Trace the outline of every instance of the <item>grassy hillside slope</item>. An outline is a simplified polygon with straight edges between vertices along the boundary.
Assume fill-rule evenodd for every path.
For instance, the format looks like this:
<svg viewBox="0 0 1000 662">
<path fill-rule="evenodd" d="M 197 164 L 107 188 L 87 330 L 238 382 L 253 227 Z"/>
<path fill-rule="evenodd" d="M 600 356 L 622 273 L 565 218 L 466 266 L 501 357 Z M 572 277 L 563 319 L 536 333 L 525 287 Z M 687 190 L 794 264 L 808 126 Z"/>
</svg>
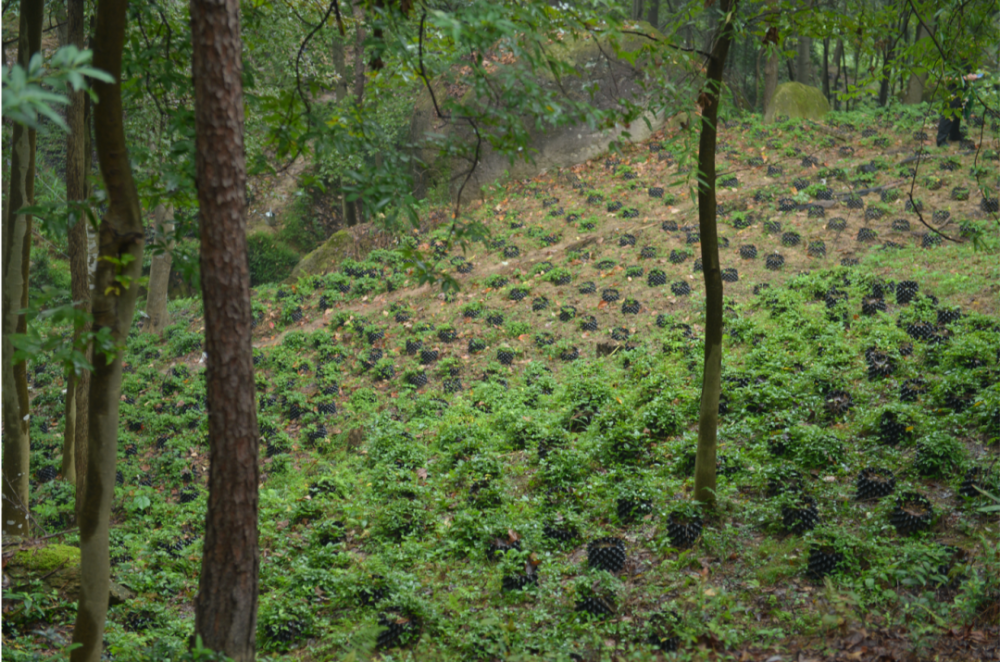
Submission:
<svg viewBox="0 0 1000 662">
<path fill-rule="evenodd" d="M 998 520 L 976 486 L 998 493 L 996 461 L 1000 434 L 1000 272 L 995 197 L 983 201 L 978 183 L 996 188 L 996 143 L 977 153 L 929 148 L 914 186 L 924 219 L 957 243 L 928 231 L 907 201 L 915 149 L 925 148 L 933 117 L 836 115 L 826 124 L 730 122 L 721 133 L 720 230 L 727 283 L 718 511 L 703 514 L 690 505 L 701 365 L 703 306 L 696 213 L 687 195 L 691 166 L 662 135 L 617 157 L 490 190 L 488 202 L 467 212 L 490 227 L 492 240 L 465 253 L 444 248 L 446 228 L 411 239 L 438 255 L 463 285 L 456 295 L 414 286 L 392 251 L 376 251 L 329 274 L 254 290 L 255 346 L 262 440 L 260 648 L 264 659 L 366 659 L 376 651 L 386 660 L 648 660 L 676 653 L 680 659 L 873 659 L 986 659 L 998 634 Z M 114 578 L 138 596 L 112 610 L 107 635 L 115 661 L 174 657 L 193 627 L 190 604 L 197 587 L 208 464 L 198 303 L 172 303 L 175 323 L 161 342 L 137 333 L 130 338 L 122 410 L 120 474 L 112 534 Z M 48 467 L 58 467 L 61 380 L 41 364 L 34 369 L 35 514 L 47 531 L 61 531 L 72 508 L 71 491 Z M 28 609 L 4 613 L 4 656 L 16 660 L 64 644 L 73 614 L 64 598 L 51 595 Z"/>
</svg>

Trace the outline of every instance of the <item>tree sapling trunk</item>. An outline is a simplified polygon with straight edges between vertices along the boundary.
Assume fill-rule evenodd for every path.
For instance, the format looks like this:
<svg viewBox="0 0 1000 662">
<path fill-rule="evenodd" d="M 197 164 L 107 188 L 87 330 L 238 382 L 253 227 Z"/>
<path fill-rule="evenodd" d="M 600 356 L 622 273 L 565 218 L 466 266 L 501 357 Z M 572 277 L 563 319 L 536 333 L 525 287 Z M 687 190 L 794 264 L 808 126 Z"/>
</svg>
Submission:
<svg viewBox="0 0 1000 662">
<path fill-rule="evenodd" d="M 98 332 L 106 331 L 117 346 L 124 347 L 133 316 L 141 272 L 144 238 L 138 194 L 132 174 L 124 133 L 121 91 L 122 56 L 127 18 L 128 0 L 99 0 L 96 12 L 93 65 L 111 75 L 113 83 L 95 81 L 94 88 L 99 100 L 94 109 L 96 145 L 101 173 L 107 194 L 107 208 L 99 227 L 97 265 L 92 303 L 94 329 Z M 94 351 L 89 397 L 88 456 L 84 501 L 79 518 L 81 559 L 81 584 L 72 643 L 80 645 L 71 652 L 71 662 L 100 662 L 109 595 L 109 523 L 115 480 L 122 367 L 122 354 Z"/>
<path fill-rule="evenodd" d="M 738 0 L 722 0 L 719 6 L 720 19 L 707 71 L 705 87 L 698 100 L 702 108 L 702 125 L 699 147 L 699 167 L 698 203 L 703 267 L 706 290 L 706 309 L 704 366 L 695 472 L 695 500 L 707 504 L 715 503 L 716 473 L 716 453 L 721 377 L 723 295 L 716 216 L 716 153 L 718 108 L 721 95 L 722 77 L 729 49 L 734 37 L 734 16 Z"/>
<path fill-rule="evenodd" d="M 26 332 L 26 317 L 18 312 L 27 306 L 32 220 L 30 215 L 17 213 L 20 209 L 33 203 L 35 171 L 35 131 L 16 123 L 12 130 L 10 166 L 6 199 L 2 220 L 3 243 L 2 268 L 2 397 L 4 435 L 2 463 L 2 529 L 4 533 L 25 536 L 29 534 L 28 500 L 30 447 L 29 427 L 30 413 L 25 360 L 14 364 L 12 335 Z M 44 3 L 21 0 L 18 51 L 18 62 L 26 71 L 32 55 L 40 50 Z"/>
</svg>

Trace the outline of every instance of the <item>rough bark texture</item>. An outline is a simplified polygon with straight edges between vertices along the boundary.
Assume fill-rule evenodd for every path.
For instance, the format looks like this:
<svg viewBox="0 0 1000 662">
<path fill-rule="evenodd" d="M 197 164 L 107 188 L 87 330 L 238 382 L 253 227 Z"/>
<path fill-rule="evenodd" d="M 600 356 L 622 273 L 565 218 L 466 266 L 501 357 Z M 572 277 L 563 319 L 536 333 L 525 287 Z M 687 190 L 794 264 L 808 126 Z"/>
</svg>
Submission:
<svg viewBox="0 0 1000 662">
<path fill-rule="evenodd" d="M 196 119 L 197 183 L 201 225 L 201 282 L 205 317 L 206 375 L 210 452 L 209 494 L 199 591 L 195 606 L 195 634 L 200 635 L 205 646 L 241 662 L 255 659 L 255 646 L 259 564 L 258 541 L 258 440 L 251 340 L 251 314 L 245 220 L 245 172 L 241 70 L 241 47 L 238 0 L 191 0 Z"/>
<path fill-rule="evenodd" d="M 100 170 L 107 194 L 107 209 L 99 227 L 97 266 L 92 302 L 94 329 L 108 329 L 116 344 L 124 345 L 132 321 L 141 273 L 144 238 L 138 195 L 130 167 L 124 132 L 120 82 L 128 0 L 99 0 L 96 12 L 93 65 L 111 75 L 114 83 L 94 82 L 94 89 L 99 99 L 93 114 Z M 109 555 L 108 540 L 109 520 L 115 480 L 122 361 L 120 352 L 112 357 L 95 353 L 89 394 L 88 457 L 84 503 L 80 513 L 81 585 L 72 643 L 81 645 L 71 653 L 71 662 L 99 662 L 109 597 Z"/>
<path fill-rule="evenodd" d="M 147 299 L 145 312 L 148 317 L 144 325 L 144 331 L 156 335 L 160 335 L 169 322 L 167 311 L 169 278 L 172 264 L 172 256 L 173 242 L 170 242 L 163 253 L 156 255 L 152 258 L 149 280 Z M 174 230 L 173 215 L 173 206 L 165 206 L 161 202 L 154 211 L 154 227 L 158 236 L 172 235 Z"/>
<path fill-rule="evenodd" d="M 3 243 L 2 266 L 2 347 L 2 400 L 4 433 L 2 465 L 2 530 L 9 534 L 28 536 L 28 490 L 30 450 L 29 425 L 29 405 L 25 362 L 13 363 L 12 335 L 26 330 L 26 318 L 17 312 L 27 305 L 28 269 L 30 261 L 31 217 L 17 212 L 21 207 L 33 203 L 35 132 L 15 123 L 12 134 L 10 171 L 2 221 Z M 21 0 L 18 51 L 18 63 L 26 69 L 31 56 L 40 49 L 43 17 L 43 3 Z"/>
<path fill-rule="evenodd" d="M 716 475 L 716 453 L 719 403 L 720 399 L 723 313 L 723 289 L 718 248 L 715 156 L 717 139 L 717 119 L 723 71 L 734 33 L 733 16 L 737 6 L 737 0 L 722 0 L 719 7 L 721 17 L 707 70 L 705 88 L 700 98 L 702 109 L 702 125 L 699 147 L 699 168 L 700 178 L 698 196 L 702 259 L 706 289 L 706 315 L 703 384 L 700 409 L 698 442 L 695 471 L 695 500 L 707 504 L 715 503 Z"/>
<path fill-rule="evenodd" d="M 68 202 L 86 199 L 86 127 L 84 91 L 73 92 L 71 87 L 67 92 L 70 102 L 66 114 L 66 121 L 68 126 L 66 168 L 66 193 Z M 83 503 L 82 482 L 77 473 L 77 441 L 80 435 L 85 449 L 86 437 L 78 434 L 78 430 L 86 430 L 86 397 L 82 405 L 78 400 L 81 395 L 79 387 L 84 376 L 72 373 L 68 376 L 65 400 L 65 422 L 62 467 L 63 479 L 77 486 L 76 502 L 78 506 Z M 76 221 L 69 231 L 68 236 L 72 297 L 79 310 L 90 313 L 90 296 L 87 257 L 86 218 L 78 213 Z M 82 49 L 84 45 L 84 0 L 67 0 L 67 42 Z M 74 340 L 78 339 L 85 328 L 74 333 Z M 86 472 L 84 463 L 80 468 L 82 475 Z"/>
</svg>

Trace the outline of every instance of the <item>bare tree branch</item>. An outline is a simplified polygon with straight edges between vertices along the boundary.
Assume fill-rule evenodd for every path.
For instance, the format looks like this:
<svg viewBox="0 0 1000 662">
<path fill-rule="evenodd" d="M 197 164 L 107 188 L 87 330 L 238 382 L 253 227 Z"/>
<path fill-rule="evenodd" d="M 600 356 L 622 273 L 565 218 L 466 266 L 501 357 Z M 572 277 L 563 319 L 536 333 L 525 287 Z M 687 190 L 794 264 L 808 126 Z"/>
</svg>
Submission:
<svg viewBox="0 0 1000 662">
<path fill-rule="evenodd" d="M 340 24 L 341 33 L 343 36 L 343 27 L 339 19 L 339 9 L 337 6 L 339 0 L 332 0 L 319 24 L 314 27 L 307 35 L 300 46 L 297 54 L 295 64 L 296 86 L 299 96 L 301 97 L 306 108 L 306 113 L 311 112 L 311 107 L 308 99 L 302 89 L 300 67 L 301 59 L 308 44 L 315 35 L 326 23 L 331 13 L 336 9 L 338 13 L 338 24 Z"/>
</svg>

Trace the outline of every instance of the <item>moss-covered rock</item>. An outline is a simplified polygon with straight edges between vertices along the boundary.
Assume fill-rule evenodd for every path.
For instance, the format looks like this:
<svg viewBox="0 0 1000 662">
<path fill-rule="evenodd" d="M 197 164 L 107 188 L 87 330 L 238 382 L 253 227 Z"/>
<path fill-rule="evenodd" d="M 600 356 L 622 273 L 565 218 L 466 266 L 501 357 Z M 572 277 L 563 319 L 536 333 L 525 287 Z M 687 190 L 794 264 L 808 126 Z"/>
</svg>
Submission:
<svg viewBox="0 0 1000 662">
<path fill-rule="evenodd" d="M 64 594 L 68 600 L 75 600 L 79 594 L 80 586 L 80 548 L 59 544 L 52 544 L 46 546 L 18 550 L 4 567 L 4 572 L 16 581 L 25 581 L 40 578 L 47 586 Z M 133 598 L 134 594 L 128 589 L 114 582 L 109 583 L 109 599 L 111 605 L 121 604 Z"/>
<path fill-rule="evenodd" d="M 773 96 L 772 101 L 764 118 L 765 122 L 772 122 L 776 116 L 785 116 L 791 118 L 818 120 L 823 118 L 830 110 L 829 103 L 820 89 L 795 82 L 788 82 L 778 86 Z"/>
<path fill-rule="evenodd" d="M 75 547 L 59 544 L 54 544 L 45 547 L 21 550 L 17 551 L 14 556 L 14 563 L 31 572 L 36 572 L 40 574 L 46 574 L 61 567 L 67 570 L 79 568 L 80 558 L 80 550 Z"/>
<path fill-rule="evenodd" d="M 346 230 L 342 230 L 335 233 L 318 248 L 307 255 L 294 267 L 288 280 L 294 281 L 303 276 L 323 274 L 336 270 L 342 260 L 348 257 L 348 253 L 354 243 L 351 234 Z"/>
</svg>

